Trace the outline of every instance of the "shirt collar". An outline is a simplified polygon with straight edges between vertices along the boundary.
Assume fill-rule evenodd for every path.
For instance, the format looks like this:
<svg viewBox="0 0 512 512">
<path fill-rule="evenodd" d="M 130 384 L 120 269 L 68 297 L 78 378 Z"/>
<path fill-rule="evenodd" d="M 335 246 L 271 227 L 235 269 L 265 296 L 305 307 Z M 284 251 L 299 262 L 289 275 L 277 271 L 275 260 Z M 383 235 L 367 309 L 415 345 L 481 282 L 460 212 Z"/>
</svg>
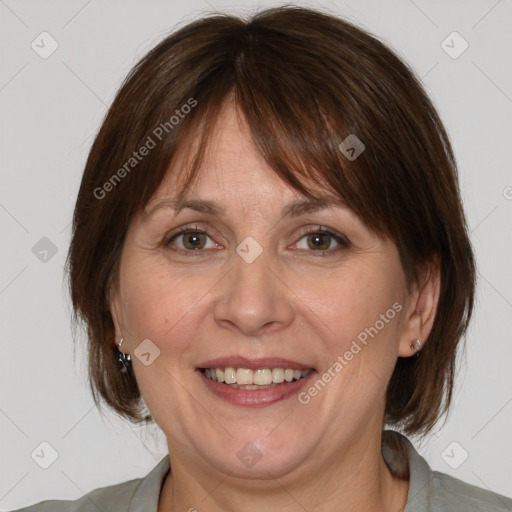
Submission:
<svg viewBox="0 0 512 512">
<path fill-rule="evenodd" d="M 428 464 L 406 437 L 399 432 L 393 431 L 393 433 L 405 447 L 408 455 L 409 473 L 409 487 L 408 496 L 404 512 L 420 512 L 428 509 L 428 505 L 429 485 L 431 477 L 431 470 Z M 148 475 L 142 479 L 136 490 L 130 505 L 129 512 L 157 512 L 160 493 L 163 483 L 170 469 L 170 459 L 169 454 L 166 454 Z"/>
<path fill-rule="evenodd" d="M 404 512 L 420 512 L 427 511 L 429 506 L 430 484 L 432 476 L 432 471 L 426 460 L 420 455 L 411 442 L 402 434 L 395 432 L 396 435 L 399 436 L 401 442 L 407 450 L 409 466 L 409 487 L 408 496 Z"/>
<path fill-rule="evenodd" d="M 170 458 L 168 453 L 154 468 L 148 475 L 141 480 L 132 499 L 128 512 L 157 512 L 160 493 L 164 480 L 168 473 L 170 468 Z"/>
</svg>

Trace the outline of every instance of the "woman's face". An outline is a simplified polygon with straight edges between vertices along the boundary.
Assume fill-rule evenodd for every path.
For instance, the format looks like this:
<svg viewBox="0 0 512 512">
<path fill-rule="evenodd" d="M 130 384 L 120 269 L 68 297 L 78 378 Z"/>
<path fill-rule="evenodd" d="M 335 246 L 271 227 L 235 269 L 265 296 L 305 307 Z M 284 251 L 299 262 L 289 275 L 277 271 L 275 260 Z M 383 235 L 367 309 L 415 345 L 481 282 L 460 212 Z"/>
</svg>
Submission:
<svg viewBox="0 0 512 512">
<path fill-rule="evenodd" d="M 167 437 L 171 456 L 199 467 L 242 476 L 277 477 L 293 471 L 298 474 L 321 470 L 349 450 L 364 449 L 366 442 L 382 430 L 385 390 L 398 355 L 406 355 L 414 328 L 414 315 L 396 245 L 371 233 L 351 211 L 339 205 L 314 211 L 297 209 L 281 214 L 292 201 L 306 199 L 276 176 L 255 149 L 242 121 L 240 125 L 231 105 L 221 115 L 197 186 L 187 192 L 187 200 L 214 202 L 224 213 L 184 208 L 178 213 L 172 208 L 175 186 L 171 173 L 142 213 L 135 218 L 128 231 L 120 266 L 120 284 L 112 299 L 117 338 L 124 337 L 123 351 L 131 353 L 136 378 L 148 408 Z M 236 377 L 250 379 L 251 374 L 262 382 L 273 381 L 273 387 L 261 389 L 239 389 L 225 383 L 211 381 L 200 369 L 205 367 L 234 368 Z M 313 370 L 300 381 L 287 383 L 288 370 Z M 309 234 L 326 230 L 340 235 L 340 241 L 327 234 Z M 222 373 L 225 379 L 235 377 L 229 369 Z"/>
</svg>

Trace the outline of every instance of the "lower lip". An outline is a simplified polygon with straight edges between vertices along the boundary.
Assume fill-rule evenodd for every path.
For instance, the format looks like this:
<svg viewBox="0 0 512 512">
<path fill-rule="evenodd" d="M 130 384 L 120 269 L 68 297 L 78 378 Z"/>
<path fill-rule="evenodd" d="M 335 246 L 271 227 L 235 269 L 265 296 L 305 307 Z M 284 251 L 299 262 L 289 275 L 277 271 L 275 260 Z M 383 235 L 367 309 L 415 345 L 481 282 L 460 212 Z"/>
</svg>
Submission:
<svg viewBox="0 0 512 512">
<path fill-rule="evenodd" d="M 206 377 L 202 371 L 196 370 L 202 380 L 209 390 L 219 397 L 235 405 L 257 407 L 262 407 L 270 405 L 283 400 L 297 394 L 314 376 L 317 372 L 313 370 L 302 379 L 289 383 L 280 383 L 271 388 L 256 389 L 252 390 L 234 388 L 228 385 L 214 381 Z"/>
</svg>

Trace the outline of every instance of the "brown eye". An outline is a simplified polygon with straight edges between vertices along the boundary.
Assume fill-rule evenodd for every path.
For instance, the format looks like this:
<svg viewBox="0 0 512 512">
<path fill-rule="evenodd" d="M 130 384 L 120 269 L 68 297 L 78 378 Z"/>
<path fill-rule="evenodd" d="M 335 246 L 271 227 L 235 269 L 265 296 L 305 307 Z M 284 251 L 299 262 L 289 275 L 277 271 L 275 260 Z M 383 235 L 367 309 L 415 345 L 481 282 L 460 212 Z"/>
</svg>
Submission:
<svg viewBox="0 0 512 512">
<path fill-rule="evenodd" d="M 309 231 L 303 234 L 301 240 L 306 239 L 306 247 L 298 247 L 302 249 L 316 252 L 320 255 L 327 255 L 335 253 L 345 248 L 350 247 L 350 242 L 341 234 L 324 229 L 320 226 L 318 229 Z M 338 245 L 334 248 L 330 248 L 333 241 Z"/>
<path fill-rule="evenodd" d="M 187 249 L 195 250 L 204 248 L 205 242 L 205 234 L 197 232 L 188 232 L 181 235 L 184 247 Z"/>
<path fill-rule="evenodd" d="M 331 244 L 331 237 L 324 233 L 315 233 L 313 234 L 307 235 L 308 241 L 308 245 L 311 249 L 315 250 L 324 249 L 328 249 Z"/>
<path fill-rule="evenodd" d="M 196 228 L 185 228 L 169 236 L 164 243 L 165 247 L 175 251 L 187 254 L 195 253 L 200 254 L 205 249 L 219 248 L 219 245 L 215 243 L 207 232 Z M 209 246 L 208 245 L 209 239 L 211 242 Z"/>
</svg>

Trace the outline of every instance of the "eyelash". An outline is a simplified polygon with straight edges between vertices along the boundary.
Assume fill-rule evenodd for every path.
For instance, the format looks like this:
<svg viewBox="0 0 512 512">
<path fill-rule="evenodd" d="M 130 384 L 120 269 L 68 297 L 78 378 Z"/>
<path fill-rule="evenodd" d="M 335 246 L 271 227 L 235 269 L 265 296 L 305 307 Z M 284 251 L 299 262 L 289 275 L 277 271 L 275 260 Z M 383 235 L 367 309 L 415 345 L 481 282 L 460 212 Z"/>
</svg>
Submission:
<svg viewBox="0 0 512 512">
<path fill-rule="evenodd" d="M 342 235 L 329 229 L 318 226 L 318 227 L 307 231 L 302 234 L 299 240 L 309 235 L 316 234 L 329 236 L 339 243 L 338 248 L 327 250 L 321 250 L 315 251 L 313 250 L 305 252 L 313 252 L 317 254 L 317 256 L 323 257 L 335 254 L 342 250 L 350 247 L 351 245 L 349 241 Z M 197 226 L 184 226 L 181 230 L 166 237 L 164 244 L 165 248 L 168 248 L 175 239 L 181 235 L 188 234 L 204 234 L 211 238 L 213 238 L 208 231 L 198 229 Z M 205 249 L 189 250 L 191 249 L 170 249 L 174 251 L 186 254 L 188 256 L 199 256 Z"/>
</svg>

